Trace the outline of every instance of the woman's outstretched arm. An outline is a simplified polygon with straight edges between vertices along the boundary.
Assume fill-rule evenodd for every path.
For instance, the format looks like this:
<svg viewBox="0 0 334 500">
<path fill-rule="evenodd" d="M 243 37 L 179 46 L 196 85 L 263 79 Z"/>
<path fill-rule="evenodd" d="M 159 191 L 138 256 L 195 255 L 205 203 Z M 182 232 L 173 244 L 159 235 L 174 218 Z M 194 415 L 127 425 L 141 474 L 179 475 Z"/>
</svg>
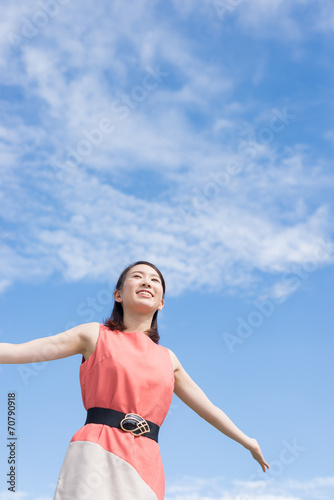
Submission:
<svg viewBox="0 0 334 500">
<path fill-rule="evenodd" d="M 173 361 L 175 381 L 174 392 L 181 400 L 205 420 L 215 427 L 224 434 L 234 440 L 241 444 L 250 451 L 254 459 L 258 461 L 264 473 L 269 466 L 264 459 L 259 445 L 255 439 L 247 436 L 235 425 L 223 411 L 211 402 L 199 386 L 195 383 L 184 369 L 175 354 L 169 349 Z"/>
<path fill-rule="evenodd" d="M 0 343 L 0 364 L 18 364 L 49 361 L 68 357 L 77 354 L 85 355 L 92 337 L 92 333 L 98 328 L 98 323 L 90 323 L 82 324 L 63 332 L 55 335 L 37 339 L 24 343 L 18 344 L 4 343 Z"/>
</svg>

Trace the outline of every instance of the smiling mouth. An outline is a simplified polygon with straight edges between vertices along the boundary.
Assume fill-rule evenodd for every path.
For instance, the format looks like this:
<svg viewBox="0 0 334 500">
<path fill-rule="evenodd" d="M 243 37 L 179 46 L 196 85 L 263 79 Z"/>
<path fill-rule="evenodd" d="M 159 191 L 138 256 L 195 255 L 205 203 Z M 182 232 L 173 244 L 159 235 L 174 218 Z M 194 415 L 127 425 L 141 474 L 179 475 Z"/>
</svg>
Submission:
<svg viewBox="0 0 334 500">
<path fill-rule="evenodd" d="M 147 297 L 153 297 L 153 295 L 150 291 L 142 290 L 137 293 Z"/>
</svg>

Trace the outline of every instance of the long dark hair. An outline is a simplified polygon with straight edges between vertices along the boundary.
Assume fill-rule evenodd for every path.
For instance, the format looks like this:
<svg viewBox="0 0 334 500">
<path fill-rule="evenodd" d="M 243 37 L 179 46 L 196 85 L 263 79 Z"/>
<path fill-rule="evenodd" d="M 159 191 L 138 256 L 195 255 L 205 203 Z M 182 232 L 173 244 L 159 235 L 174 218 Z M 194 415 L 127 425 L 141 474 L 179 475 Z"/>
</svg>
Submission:
<svg viewBox="0 0 334 500">
<path fill-rule="evenodd" d="M 109 318 L 104 321 L 104 325 L 111 330 L 115 330 L 122 331 L 127 328 L 123 321 L 123 305 L 115 300 L 113 309 L 111 314 Z M 165 294 L 165 282 L 162 274 L 158 268 L 150 262 L 144 261 L 138 261 L 132 264 L 131 264 L 124 269 L 119 278 L 116 285 L 115 290 L 121 290 L 127 275 L 128 271 L 137 265 L 144 264 L 149 266 L 153 268 L 158 274 L 161 280 L 162 285 L 163 289 L 163 298 Z M 144 332 L 150 337 L 152 341 L 158 344 L 160 339 L 160 334 L 159 336 L 158 329 L 157 321 L 158 309 L 154 314 L 152 320 L 151 327 Z"/>
</svg>

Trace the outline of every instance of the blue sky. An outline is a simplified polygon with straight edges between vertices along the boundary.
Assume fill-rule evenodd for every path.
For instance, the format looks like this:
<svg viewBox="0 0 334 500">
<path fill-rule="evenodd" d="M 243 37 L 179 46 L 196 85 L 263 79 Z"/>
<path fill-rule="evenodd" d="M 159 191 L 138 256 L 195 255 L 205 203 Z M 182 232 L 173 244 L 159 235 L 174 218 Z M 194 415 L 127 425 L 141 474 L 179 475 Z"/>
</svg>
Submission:
<svg viewBox="0 0 334 500">
<path fill-rule="evenodd" d="M 111 2 L 87 3 L 63 0 L 4 3 L 1 18 L 0 70 L 1 122 L 0 127 L 1 209 L 0 342 L 18 343 L 53 334 L 89 321 L 101 321 L 111 313 L 114 282 L 126 264 L 139 259 L 151 260 L 163 271 L 167 285 L 166 305 L 159 317 L 161 343 L 174 351 L 187 371 L 206 393 L 246 434 L 257 439 L 271 468 L 265 475 L 247 451 L 204 421 L 175 396 L 161 433 L 160 442 L 166 477 L 166 500 L 330 500 L 334 495 L 332 414 L 333 282 L 333 56 L 334 5 L 331 1 L 297 0 L 233 0 Z M 47 363 L 1 367 L 0 419 L 1 435 L 6 435 L 7 392 L 16 391 L 18 446 L 17 499 L 51 500 L 69 440 L 85 420 L 78 379 L 80 356 Z M 1 470 L 7 472 L 7 450 L 3 438 L 0 447 Z M 13 498 L 1 473 L 0 500 Z"/>
</svg>

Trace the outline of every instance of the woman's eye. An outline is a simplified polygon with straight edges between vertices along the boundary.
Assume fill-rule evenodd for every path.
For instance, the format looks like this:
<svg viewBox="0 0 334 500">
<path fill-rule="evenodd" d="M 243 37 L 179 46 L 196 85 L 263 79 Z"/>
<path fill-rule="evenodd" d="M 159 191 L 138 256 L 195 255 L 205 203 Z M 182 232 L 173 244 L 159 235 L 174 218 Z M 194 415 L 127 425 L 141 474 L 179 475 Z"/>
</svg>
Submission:
<svg viewBox="0 0 334 500">
<path fill-rule="evenodd" d="M 160 280 L 156 278 L 153 278 L 152 281 L 154 281 L 158 283 L 160 283 Z M 139 277 L 137 278 L 142 278 L 142 276 L 140 275 L 133 275 L 134 279 L 135 278 Z"/>
</svg>

